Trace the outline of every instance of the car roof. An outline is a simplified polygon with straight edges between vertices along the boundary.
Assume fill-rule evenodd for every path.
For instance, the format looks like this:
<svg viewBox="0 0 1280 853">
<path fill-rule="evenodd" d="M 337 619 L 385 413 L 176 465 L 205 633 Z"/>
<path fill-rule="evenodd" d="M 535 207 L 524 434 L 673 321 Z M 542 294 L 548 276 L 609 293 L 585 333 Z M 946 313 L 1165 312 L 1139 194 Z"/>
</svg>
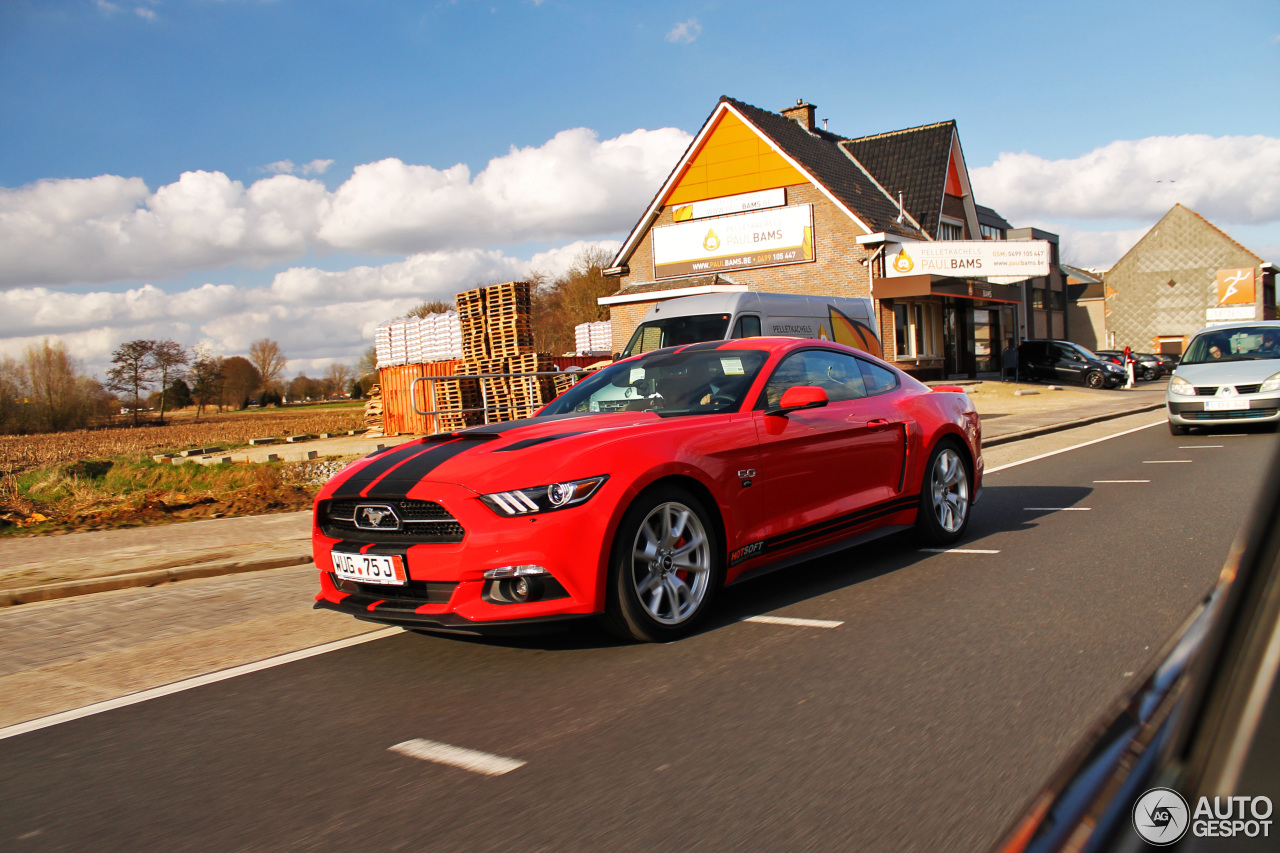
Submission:
<svg viewBox="0 0 1280 853">
<path fill-rule="evenodd" d="M 1228 332 L 1234 329 L 1243 328 L 1270 327 L 1280 332 L 1280 320 L 1262 320 L 1258 321 L 1236 321 L 1208 326 L 1203 327 L 1194 333 L 1193 338 L 1205 333 L 1214 332 Z"/>
</svg>

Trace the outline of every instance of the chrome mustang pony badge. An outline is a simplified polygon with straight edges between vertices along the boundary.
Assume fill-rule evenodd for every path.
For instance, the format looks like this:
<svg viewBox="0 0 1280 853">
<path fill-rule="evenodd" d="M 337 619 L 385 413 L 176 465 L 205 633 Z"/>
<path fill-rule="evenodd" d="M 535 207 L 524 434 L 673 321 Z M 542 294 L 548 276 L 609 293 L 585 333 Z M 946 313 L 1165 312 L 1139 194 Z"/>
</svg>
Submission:
<svg viewBox="0 0 1280 853">
<path fill-rule="evenodd" d="M 372 530 L 398 530 L 400 526 L 400 520 L 393 509 L 387 505 L 363 505 L 356 507 L 355 522 L 358 528 Z"/>
</svg>

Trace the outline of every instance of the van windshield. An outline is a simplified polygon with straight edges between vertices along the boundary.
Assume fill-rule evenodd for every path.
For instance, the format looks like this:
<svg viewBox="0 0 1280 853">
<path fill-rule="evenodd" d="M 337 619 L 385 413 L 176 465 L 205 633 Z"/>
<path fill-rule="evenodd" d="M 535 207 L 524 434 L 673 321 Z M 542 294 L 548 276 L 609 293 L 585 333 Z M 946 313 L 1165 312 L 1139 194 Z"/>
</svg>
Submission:
<svg viewBox="0 0 1280 853">
<path fill-rule="evenodd" d="M 622 355 L 623 358 L 662 348 L 714 340 L 726 339 L 730 314 L 708 314 L 675 316 L 659 319 L 641 324 L 634 333 Z"/>
<path fill-rule="evenodd" d="M 1251 327 L 1233 327 L 1218 331 L 1210 331 L 1197 336 L 1191 343 L 1181 361 L 1184 365 L 1221 362 L 1280 358 L 1280 327 L 1272 326 Z"/>
</svg>

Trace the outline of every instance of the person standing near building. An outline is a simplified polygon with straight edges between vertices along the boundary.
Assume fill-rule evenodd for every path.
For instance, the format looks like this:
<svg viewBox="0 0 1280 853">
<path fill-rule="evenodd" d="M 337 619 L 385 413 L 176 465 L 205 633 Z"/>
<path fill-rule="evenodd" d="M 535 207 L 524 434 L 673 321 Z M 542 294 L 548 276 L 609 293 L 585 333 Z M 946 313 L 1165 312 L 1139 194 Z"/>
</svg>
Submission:
<svg viewBox="0 0 1280 853">
<path fill-rule="evenodd" d="M 1127 375 L 1127 380 L 1126 389 L 1132 389 L 1135 382 L 1135 360 L 1132 356 L 1130 346 L 1125 346 L 1123 351 L 1124 363 Z"/>
</svg>

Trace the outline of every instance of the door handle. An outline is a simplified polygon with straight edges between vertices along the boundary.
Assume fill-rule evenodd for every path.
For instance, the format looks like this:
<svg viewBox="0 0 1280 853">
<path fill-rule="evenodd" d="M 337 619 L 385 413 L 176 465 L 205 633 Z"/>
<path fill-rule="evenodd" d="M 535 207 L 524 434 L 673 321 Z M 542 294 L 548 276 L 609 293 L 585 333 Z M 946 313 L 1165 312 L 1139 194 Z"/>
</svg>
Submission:
<svg viewBox="0 0 1280 853">
<path fill-rule="evenodd" d="M 882 431 L 892 426 L 893 422 L 884 418 L 878 418 L 867 421 L 867 427 L 873 431 Z"/>
</svg>

